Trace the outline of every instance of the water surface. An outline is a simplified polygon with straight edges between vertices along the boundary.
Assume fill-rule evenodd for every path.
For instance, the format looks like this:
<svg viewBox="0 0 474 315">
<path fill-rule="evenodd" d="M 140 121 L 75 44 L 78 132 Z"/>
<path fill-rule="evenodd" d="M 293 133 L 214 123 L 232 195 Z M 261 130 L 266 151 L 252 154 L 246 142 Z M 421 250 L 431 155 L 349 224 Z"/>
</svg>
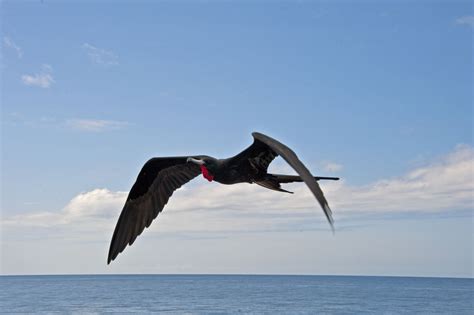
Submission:
<svg viewBox="0 0 474 315">
<path fill-rule="evenodd" d="M 286 276 L 234 275 L 67 275 L 63 276 L 0 276 L 0 313 L 67 313 L 71 314 L 128 313 L 144 313 L 157 312 L 167 314 L 223 314 L 227 313 L 282 314 L 411 314 L 415 313 L 432 314 L 473 314 L 473 298 L 474 280 L 470 279 L 336 276 Z"/>
</svg>

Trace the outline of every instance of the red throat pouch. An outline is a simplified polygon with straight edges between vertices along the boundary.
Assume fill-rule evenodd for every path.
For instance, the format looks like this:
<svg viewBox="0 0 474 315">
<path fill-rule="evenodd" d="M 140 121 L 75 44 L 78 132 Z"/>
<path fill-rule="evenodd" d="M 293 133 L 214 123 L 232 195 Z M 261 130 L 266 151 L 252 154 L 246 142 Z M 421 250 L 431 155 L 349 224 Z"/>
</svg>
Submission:
<svg viewBox="0 0 474 315">
<path fill-rule="evenodd" d="M 211 175 L 208 170 L 204 165 L 202 165 L 200 166 L 203 177 L 207 179 L 210 183 L 213 179 L 215 177 Z"/>
</svg>

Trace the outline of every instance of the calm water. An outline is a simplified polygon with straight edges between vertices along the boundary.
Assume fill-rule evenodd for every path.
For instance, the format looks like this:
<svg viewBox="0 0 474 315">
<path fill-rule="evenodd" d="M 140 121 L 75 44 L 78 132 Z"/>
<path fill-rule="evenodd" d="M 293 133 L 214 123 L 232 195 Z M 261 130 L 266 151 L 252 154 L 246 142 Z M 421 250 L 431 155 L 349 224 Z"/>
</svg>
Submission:
<svg viewBox="0 0 474 315">
<path fill-rule="evenodd" d="M 473 298 L 474 280 L 469 279 L 370 277 L 324 276 L 251 276 L 165 275 L 93 275 L 89 276 L 0 276 L 0 313 L 63 313 L 76 314 L 99 313 L 143 313 L 156 312 L 170 314 L 222 314 L 226 313 L 307 314 L 351 314 L 355 313 L 372 314 L 433 313 L 454 314 L 473 314 Z"/>
</svg>

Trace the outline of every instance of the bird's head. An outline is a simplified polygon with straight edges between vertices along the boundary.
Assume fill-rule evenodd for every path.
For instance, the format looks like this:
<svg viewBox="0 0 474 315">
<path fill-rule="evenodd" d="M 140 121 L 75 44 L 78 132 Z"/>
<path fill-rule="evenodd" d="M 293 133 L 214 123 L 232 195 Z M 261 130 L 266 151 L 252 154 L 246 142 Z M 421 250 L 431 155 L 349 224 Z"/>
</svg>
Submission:
<svg viewBox="0 0 474 315">
<path fill-rule="evenodd" d="M 188 163 L 192 163 L 196 164 L 200 166 L 203 177 L 207 179 L 207 180 L 211 182 L 214 178 L 214 175 L 217 168 L 217 160 L 214 158 L 206 156 L 201 156 L 199 157 L 188 157 L 187 160 Z"/>
</svg>

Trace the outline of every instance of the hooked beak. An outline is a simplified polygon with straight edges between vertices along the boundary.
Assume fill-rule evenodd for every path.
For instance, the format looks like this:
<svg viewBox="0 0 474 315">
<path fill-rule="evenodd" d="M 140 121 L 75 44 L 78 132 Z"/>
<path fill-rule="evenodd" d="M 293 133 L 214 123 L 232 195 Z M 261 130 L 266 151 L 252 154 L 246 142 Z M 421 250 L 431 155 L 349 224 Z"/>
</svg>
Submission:
<svg viewBox="0 0 474 315">
<path fill-rule="evenodd" d="M 188 157 L 186 161 L 186 162 L 190 163 L 188 162 L 191 162 L 198 165 L 203 165 L 206 163 L 202 160 L 197 159 L 190 157 Z"/>
</svg>

